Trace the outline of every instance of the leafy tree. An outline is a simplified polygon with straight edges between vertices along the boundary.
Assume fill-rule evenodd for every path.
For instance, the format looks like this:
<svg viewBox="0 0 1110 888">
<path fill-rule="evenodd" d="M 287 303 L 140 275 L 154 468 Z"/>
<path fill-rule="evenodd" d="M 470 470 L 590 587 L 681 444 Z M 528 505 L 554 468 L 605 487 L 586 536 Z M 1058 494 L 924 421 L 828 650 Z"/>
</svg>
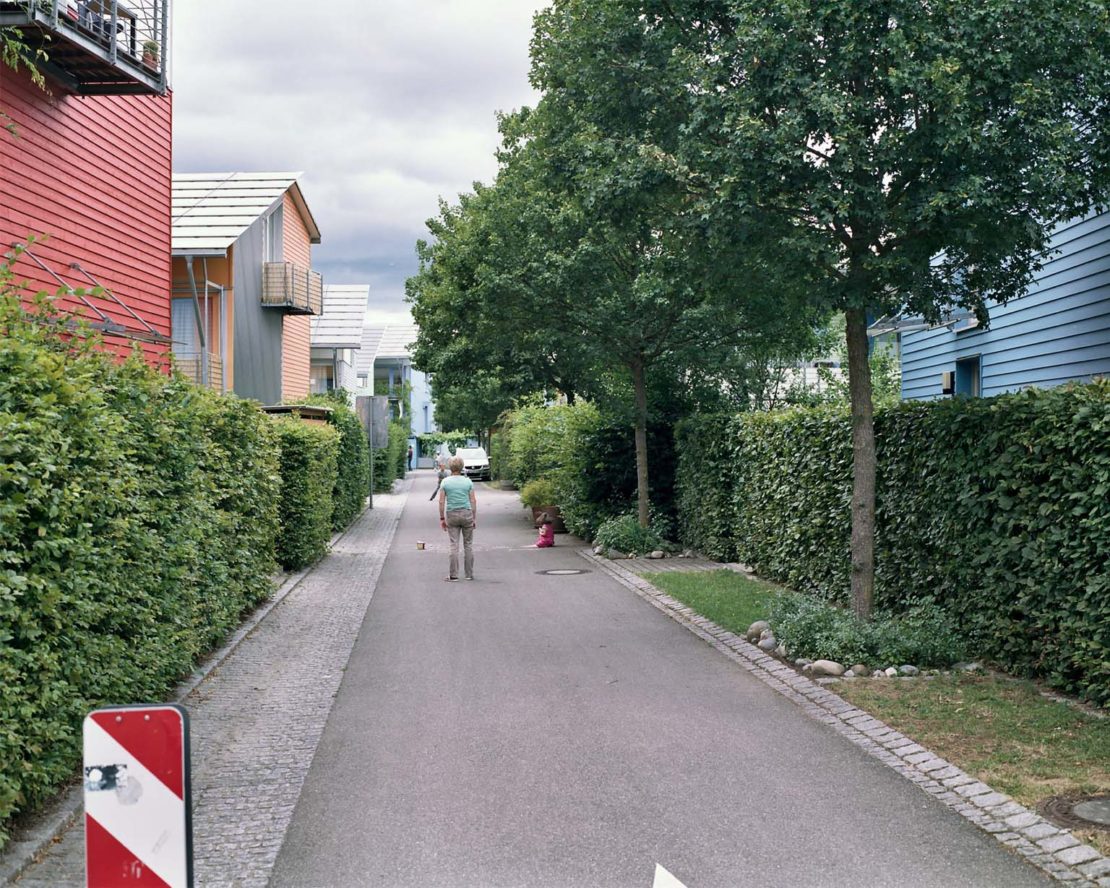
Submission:
<svg viewBox="0 0 1110 888">
<path fill-rule="evenodd" d="M 38 65 L 48 59 L 46 52 L 40 47 L 36 49 L 27 43 L 21 30 L 14 27 L 2 27 L 0 31 L 0 63 L 16 72 L 23 68 L 27 69 L 34 84 L 41 89 L 46 90 L 45 80 Z M 0 109 L 0 121 L 3 121 L 3 127 L 13 137 L 18 137 L 18 131 L 15 125 L 4 111 Z"/>
<path fill-rule="evenodd" d="M 862 616 L 871 611 L 874 572 L 875 454 L 867 334 L 868 316 L 906 311 L 936 321 L 955 308 L 970 309 L 986 324 L 989 304 L 1020 296 L 1042 262 L 1052 224 L 1087 212 L 1106 195 L 1110 80 L 1105 49 L 1110 43 L 1110 11 L 1098 0 L 838 0 L 809 3 L 780 0 L 558 0 L 538 18 L 534 46 L 537 82 L 555 88 L 602 132 L 639 146 L 640 153 L 680 177 L 706 221 L 709 241 L 771 250 L 776 262 L 809 270 L 809 299 L 844 313 L 853 416 L 852 584 L 854 608 Z M 759 236 L 770 224 L 776 236 Z"/>
</svg>

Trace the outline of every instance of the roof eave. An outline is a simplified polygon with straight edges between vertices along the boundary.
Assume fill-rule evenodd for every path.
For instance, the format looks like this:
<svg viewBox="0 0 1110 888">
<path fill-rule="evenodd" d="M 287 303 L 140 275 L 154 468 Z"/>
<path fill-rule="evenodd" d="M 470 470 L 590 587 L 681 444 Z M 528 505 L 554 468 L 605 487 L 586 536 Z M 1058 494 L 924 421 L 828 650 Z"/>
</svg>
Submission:
<svg viewBox="0 0 1110 888">
<path fill-rule="evenodd" d="M 289 192 L 295 205 L 303 220 L 309 235 L 310 243 L 315 245 L 321 243 L 321 234 L 312 214 L 308 207 L 298 182 L 294 181 L 290 187 Z"/>
</svg>

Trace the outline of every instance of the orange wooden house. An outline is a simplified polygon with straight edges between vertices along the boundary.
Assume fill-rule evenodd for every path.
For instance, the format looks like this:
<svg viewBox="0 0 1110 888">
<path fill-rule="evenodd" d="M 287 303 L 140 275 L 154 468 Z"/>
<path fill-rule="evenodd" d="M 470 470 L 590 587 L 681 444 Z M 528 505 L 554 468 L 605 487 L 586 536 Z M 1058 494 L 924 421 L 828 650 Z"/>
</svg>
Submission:
<svg viewBox="0 0 1110 888">
<path fill-rule="evenodd" d="M 310 317 L 322 313 L 323 280 L 311 265 L 311 245 L 320 243 L 320 234 L 298 184 L 299 173 L 173 174 L 172 245 L 173 288 L 171 305 L 173 349 L 178 367 L 198 383 L 270 404 L 305 398 L 310 390 Z"/>
</svg>

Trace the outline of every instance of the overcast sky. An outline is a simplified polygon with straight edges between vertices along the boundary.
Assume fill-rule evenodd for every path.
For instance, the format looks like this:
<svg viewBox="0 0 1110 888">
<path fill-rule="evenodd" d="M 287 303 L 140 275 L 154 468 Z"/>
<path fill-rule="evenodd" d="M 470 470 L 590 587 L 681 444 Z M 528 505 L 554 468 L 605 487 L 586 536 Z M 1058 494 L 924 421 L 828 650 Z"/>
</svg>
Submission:
<svg viewBox="0 0 1110 888">
<path fill-rule="evenodd" d="M 182 2 L 174 6 L 173 63 L 175 172 L 304 171 L 300 184 L 323 236 L 314 250 L 312 263 L 328 283 L 370 283 L 370 322 L 409 321 L 402 299 L 404 280 L 416 271 L 415 241 L 426 235 L 425 220 L 436 213 L 439 196 L 452 201 L 475 180 L 489 181 L 495 172 L 496 112 L 536 103 L 527 79 L 531 19 L 542 0 L 322 0 L 233 0 L 229 2 Z"/>
</svg>

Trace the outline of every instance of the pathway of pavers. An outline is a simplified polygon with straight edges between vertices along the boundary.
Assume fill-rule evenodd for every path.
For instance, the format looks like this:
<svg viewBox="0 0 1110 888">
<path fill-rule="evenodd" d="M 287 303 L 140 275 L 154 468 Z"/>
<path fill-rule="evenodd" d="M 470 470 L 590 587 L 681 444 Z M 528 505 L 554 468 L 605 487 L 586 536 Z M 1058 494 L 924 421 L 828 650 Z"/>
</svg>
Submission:
<svg viewBox="0 0 1110 888">
<path fill-rule="evenodd" d="M 332 552 L 301 580 L 213 673 L 182 701 L 190 713 L 193 748 L 194 840 L 196 886 L 265 886 L 308 770 L 412 484 L 411 480 L 399 485 L 399 493 L 374 496 L 374 509 L 365 512 L 337 542 Z M 83 832 L 80 823 L 68 830 L 39 863 L 27 869 L 17 881 L 20 888 L 54 888 L 84 885 Z"/>
</svg>

